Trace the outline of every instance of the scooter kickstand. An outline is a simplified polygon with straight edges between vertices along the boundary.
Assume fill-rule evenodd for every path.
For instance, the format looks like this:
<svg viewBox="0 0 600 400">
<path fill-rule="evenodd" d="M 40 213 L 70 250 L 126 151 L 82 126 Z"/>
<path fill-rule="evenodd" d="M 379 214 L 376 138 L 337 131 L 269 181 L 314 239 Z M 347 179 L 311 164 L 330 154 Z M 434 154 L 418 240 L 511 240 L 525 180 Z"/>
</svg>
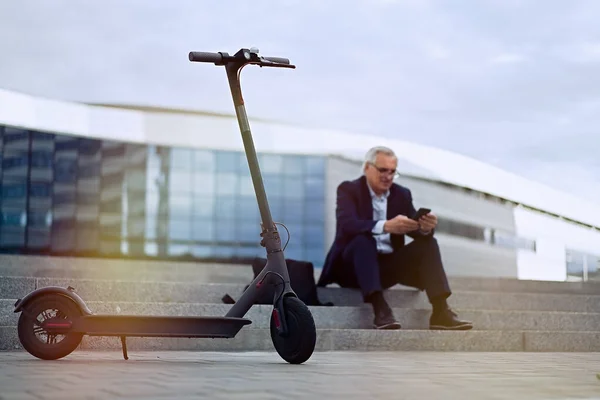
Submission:
<svg viewBox="0 0 600 400">
<path fill-rule="evenodd" d="M 125 360 L 128 360 L 127 348 L 126 343 L 126 338 L 125 336 L 121 336 L 121 340 L 123 353 L 123 356 Z"/>
</svg>

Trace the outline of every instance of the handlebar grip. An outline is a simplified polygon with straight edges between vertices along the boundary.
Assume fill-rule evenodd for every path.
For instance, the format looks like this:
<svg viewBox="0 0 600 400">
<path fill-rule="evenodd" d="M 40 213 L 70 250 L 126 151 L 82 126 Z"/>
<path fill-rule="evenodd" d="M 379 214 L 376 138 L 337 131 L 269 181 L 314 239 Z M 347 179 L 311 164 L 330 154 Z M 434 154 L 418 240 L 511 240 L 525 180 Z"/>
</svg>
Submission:
<svg viewBox="0 0 600 400">
<path fill-rule="evenodd" d="M 290 60 L 286 58 L 276 57 L 263 57 L 263 59 L 264 59 L 271 62 L 282 64 L 290 64 Z"/>
<path fill-rule="evenodd" d="M 202 52 L 193 51 L 189 53 L 189 61 L 194 62 L 220 63 L 221 63 L 222 59 L 222 54 L 218 53 Z"/>
</svg>

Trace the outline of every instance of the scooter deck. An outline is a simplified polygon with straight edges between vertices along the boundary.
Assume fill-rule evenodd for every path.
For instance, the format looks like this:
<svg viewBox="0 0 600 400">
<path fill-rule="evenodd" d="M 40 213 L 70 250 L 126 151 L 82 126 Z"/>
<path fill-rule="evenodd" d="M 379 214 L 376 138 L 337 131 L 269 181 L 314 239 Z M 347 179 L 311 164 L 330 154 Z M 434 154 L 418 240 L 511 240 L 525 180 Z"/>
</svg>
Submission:
<svg viewBox="0 0 600 400">
<path fill-rule="evenodd" d="M 250 320 L 242 318 L 203 316 L 196 317 L 184 316 L 149 316 L 127 315 L 110 315 L 94 314 L 80 317 L 73 321 L 70 331 L 83 333 L 90 336 L 122 336 L 145 337 L 177 337 L 200 338 L 234 338 L 243 326 L 251 324 Z"/>
</svg>

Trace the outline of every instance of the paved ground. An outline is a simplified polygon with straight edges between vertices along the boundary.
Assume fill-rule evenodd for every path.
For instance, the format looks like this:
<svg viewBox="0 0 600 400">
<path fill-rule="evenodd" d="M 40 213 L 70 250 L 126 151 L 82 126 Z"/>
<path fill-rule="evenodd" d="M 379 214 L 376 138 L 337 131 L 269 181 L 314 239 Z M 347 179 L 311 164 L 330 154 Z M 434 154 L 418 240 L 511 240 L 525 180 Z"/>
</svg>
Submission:
<svg viewBox="0 0 600 400">
<path fill-rule="evenodd" d="M 123 360 L 120 352 L 76 352 L 64 359 L 50 362 L 38 360 L 23 352 L 0 353 L 0 399 L 7 399 L 199 399 L 351 399 L 529 399 L 600 399 L 600 353 L 437 353 L 415 352 L 380 353 L 376 352 L 356 353 L 315 353 L 306 365 L 296 366 L 283 363 L 275 353 L 136 352 L 129 352 L 130 360 Z"/>
</svg>

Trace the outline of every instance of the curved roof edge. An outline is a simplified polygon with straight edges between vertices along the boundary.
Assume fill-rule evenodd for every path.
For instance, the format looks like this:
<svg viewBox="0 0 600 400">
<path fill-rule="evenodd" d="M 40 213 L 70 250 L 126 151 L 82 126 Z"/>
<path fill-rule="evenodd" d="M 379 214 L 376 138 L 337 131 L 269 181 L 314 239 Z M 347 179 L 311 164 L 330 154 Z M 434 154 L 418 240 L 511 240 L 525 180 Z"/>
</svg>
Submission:
<svg viewBox="0 0 600 400">
<path fill-rule="evenodd" d="M 395 150 L 399 159 L 399 169 L 414 176 L 448 183 L 501 198 L 587 225 L 600 228 L 600 207 L 591 202 L 466 156 L 441 149 L 401 140 L 322 129 L 301 128 L 283 123 L 251 118 L 254 142 L 258 151 L 335 155 L 361 161 L 367 149 L 377 145 L 385 145 Z M 85 104 L 46 99 L 11 91 L 0 89 L 0 124 L 93 138 L 163 145 L 202 148 L 243 149 L 237 121 L 233 115 L 193 112 L 179 113 L 175 110 L 163 111 L 159 108 L 130 106 L 130 109 Z"/>
</svg>

